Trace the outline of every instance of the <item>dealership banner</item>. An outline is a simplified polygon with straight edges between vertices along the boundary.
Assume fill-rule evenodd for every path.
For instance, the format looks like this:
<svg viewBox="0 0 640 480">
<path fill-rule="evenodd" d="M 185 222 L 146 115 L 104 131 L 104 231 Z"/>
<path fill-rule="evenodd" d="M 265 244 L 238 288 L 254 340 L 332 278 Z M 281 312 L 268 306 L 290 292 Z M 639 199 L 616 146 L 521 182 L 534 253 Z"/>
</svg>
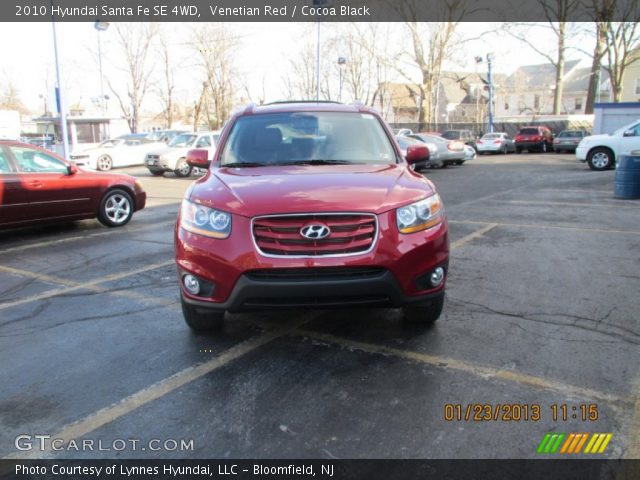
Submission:
<svg viewBox="0 0 640 480">
<path fill-rule="evenodd" d="M 42 21 L 83 22 L 99 20 L 113 22 L 319 22 L 340 22 L 485 21 L 490 22 L 517 21 L 593 21 L 596 17 L 603 21 L 638 21 L 639 4 L 638 0 L 617 0 L 607 12 L 595 12 L 594 2 L 574 2 L 571 8 L 559 8 L 560 2 L 553 0 L 525 1 L 517 0 L 260 0 L 132 0 L 124 2 L 120 0 L 3 0 L 0 4 L 0 20 L 4 22 L 32 22 Z"/>
<path fill-rule="evenodd" d="M 609 479 L 628 480 L 640 478 L 640 460 L 586 460 L 578 461 L 556 460 L 326 460 L 302 460 L 65 460 L 0 460 L 0 478 L 33 480 L 64 479 L 84 480 L 89 479 L 146 479 L 150 480 L 211 478 L 246 479 L 345 479 L 390 480 L 412 478 L 431 479 L 504 480 L 556 480 L 605 480 Z"/>
</svg>

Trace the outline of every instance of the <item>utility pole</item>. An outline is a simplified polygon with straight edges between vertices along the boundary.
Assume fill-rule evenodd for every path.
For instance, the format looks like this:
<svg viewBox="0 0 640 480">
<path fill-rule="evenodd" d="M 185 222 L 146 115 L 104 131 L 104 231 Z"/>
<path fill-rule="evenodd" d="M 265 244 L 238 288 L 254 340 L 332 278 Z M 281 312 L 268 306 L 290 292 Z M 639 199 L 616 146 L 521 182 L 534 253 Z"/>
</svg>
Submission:
<svg viewBox="0 0 640 480">
<path fill-rule="evenodd" d="M 492 66 L 493 54 L 490 53 L 486 56 L 488 68 L 487 77 L 489 93 L 488 96 L 488 132 L 493 134 L 493 100 L 494 90 L 492 72 Z"/>
<path fill-rule="evenodd" d="M 60 129 L 63 139 L 63 156 L 66 160 L 69 154 L 68 135 L 65 104 L 62 96 L 61 75 L 59 62 L 56 23 L 52 14 L 52 26 L 56 75 L 56 100 L 58 112 L 60 119 Z M 53 12 L 53 6 L 54 0 L 49 1 Z"/>
</svg>

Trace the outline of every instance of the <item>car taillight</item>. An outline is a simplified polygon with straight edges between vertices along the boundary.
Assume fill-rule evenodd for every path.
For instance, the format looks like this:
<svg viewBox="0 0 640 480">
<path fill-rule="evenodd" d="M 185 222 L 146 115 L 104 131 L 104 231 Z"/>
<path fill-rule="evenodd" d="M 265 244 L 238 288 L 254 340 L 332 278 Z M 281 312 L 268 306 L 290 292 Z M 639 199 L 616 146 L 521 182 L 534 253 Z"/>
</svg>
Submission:
<svg viewBox="0 0 640 480">
<path fill-rule="evenodd" d="M 492 143 L 497 144 L 501 144 L 502 142 L 503 141 L 499 139 L 497 140 L 496 140 Z"/>
<path fill-rule="evenodd" d="M 447 149 L 453 151 L 458 151 L 463 149 L 464 148 L 462 143 L 458 142 L 451 142 L 447 144 Z"/>
<path fill-rule="evenodd" d="M 477 140 L 476 144 L 477 143 L 478 144 L 482 144 L 483 143 L 482 140 Z"/>
</svg>

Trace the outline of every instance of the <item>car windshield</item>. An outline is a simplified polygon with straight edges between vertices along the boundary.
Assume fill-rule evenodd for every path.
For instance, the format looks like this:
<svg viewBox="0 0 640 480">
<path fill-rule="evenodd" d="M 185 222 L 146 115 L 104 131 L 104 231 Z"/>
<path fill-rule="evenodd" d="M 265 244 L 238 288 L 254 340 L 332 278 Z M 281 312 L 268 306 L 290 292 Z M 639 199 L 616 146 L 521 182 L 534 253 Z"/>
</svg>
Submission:
<svg viewBox="0 0 640 480">
<path fill-rule="evenodd" d="M 124 140 L 116 139 L 113 139 L 102 142 L 99 146 L 102 147 L 114 147 L 124 142 L 122 141 Z"/>
<path fill-rule="evenodd" d="M 169 144 L 170 147 L 190 147 L 194 142 L 197 136 L 192 134 L 181 134 L 173 139 Z"/>
<path fill-rule="evenodd" d="M 457 140 L 461 138 L 461 132 L 457 131 L 446 131 L 442 133 L 442 137 L 446 139 L 453 140 Z"/>
<path fill-rule="evenodd" d="M 520 130 L 519 134 L 524 135 L 538 135 L 539 133 L 538 129 L 536 128 L 524 128 Z"/>
<path fill-rule="evenodd" d="M 428 135 L 422 134 L 418 137 L 424 142 L 444 143 L 448 143 L 448 140 L 438 136 Z"/>
<path fill-rule="evenodd" d="M 423 142 L 414 138 L 403 136 L 398 136 L 397 139 L 399 144 L 402 149 L 407 149 L 409 145 L 422 144 Z"/>
<path fill-rule="evenodd" d="M 366 113 L 336 112 L 286 112 L 239 117 L 233 128 L 221 155 L 221 166 L 228 165 L 240 166 L 244 163 L 250 165 L 272 165 L 298 163 L 379 163 L 388 164 L 397 162 L 395 151 L 381 124 L 374 115 Z"/>
<path fill-rule="evenodd" d="M 558 138 L 576 137 L 580 137 L 582 136 L 581 132 L 577 131 L 563 131 L 558 134 Z"/>
</svg>

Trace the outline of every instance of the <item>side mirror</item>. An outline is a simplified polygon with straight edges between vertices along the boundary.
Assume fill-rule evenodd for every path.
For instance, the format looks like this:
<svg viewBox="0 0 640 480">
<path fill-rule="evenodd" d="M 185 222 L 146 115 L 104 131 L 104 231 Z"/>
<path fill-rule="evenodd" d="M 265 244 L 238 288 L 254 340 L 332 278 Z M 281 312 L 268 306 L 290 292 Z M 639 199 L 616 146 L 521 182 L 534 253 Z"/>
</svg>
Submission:
<svg viewBox="0 0 640 480">
<path fill-rule="evenodd" d="M 75 175 L 77 172 L 78 174 L 78 168 L 75 162 L 67 166 L 67 169 L 68 175 Z"/>
<path fill-rule="evenodd" d="M 409 145 L 407 149 L 406 158 L 407 162 L 411 165 L 418 163 L 418 162 L 428 160 L 430 156 L 430 151 L 426 145 Z"/>
<path fill-rule="evenodd" d="M 186 160 L 189 165 L 193 167 L 206 169 L 209 168 L 211 162 L 208 158 L 209 154 L 207 150 L 199 149 L 192 149 L 187 152 Z"/>
<path fill-rule="evenodd" d="M 635 131 L 635 129 L 632 129 L 625 131 L 623 134 L 624 137 L 632 137 L 636 136 Z"/>
</svg>

